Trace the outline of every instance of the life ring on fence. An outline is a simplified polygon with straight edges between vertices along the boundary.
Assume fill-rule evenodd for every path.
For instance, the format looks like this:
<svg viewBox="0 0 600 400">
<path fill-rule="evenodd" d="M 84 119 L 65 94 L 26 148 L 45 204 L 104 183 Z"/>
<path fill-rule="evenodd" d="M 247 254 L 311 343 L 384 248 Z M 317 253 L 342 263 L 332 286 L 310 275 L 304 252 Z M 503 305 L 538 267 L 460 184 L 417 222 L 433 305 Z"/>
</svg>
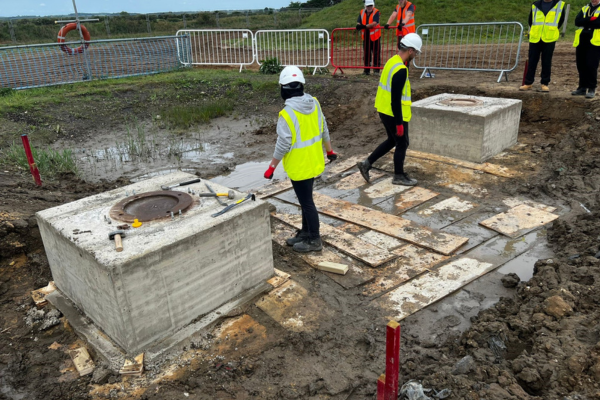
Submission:
<svg viewBox="0 0 600 400">
<path fill-rule="evenodd" d="M 80 54 L 84 52 L 89 46 L 89 42 L 91 38 L 89 33 L 87 29 L 82 25 L 80 25 L 84 40 L 86 43 L 76 48 L 72 49 L 66 45 L 61 45 L 60 47 L 62 51 L 70 55 Z M 67 33 L 73 30 L 77 30 L 77 23 L 69 23 L 61 28 L 58 33 L 58 43 L 63 43 L 66 41 L 66 37 Z"/>
</svg>

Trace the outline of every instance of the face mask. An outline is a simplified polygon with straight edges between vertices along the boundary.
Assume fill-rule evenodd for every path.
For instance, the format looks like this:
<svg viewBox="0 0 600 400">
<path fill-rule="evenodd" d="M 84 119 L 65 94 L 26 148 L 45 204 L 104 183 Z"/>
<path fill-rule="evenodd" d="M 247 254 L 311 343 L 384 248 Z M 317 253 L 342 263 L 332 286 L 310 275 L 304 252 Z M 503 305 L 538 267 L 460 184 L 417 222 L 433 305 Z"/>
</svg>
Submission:
<svg viewBox="0 0 600 400">
<path fill-rule="evenodd" d="M 302 96 L 304 95 L 303 89 L 302 87 L 295 89 L 284 89 L 281 85 L 281 96 L 283 100 L 286 100 L 293 97 Z"/>
</svg>

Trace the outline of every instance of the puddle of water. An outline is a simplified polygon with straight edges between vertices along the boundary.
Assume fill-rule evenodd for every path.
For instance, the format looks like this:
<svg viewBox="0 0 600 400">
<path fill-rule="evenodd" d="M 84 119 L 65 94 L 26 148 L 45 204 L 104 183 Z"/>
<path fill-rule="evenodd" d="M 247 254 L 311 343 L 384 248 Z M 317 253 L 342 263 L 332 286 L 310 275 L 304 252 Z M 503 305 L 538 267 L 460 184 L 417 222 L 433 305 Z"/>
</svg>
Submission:
<svg viewBox="0 0 600 400">
<path fill-rule="evenodd" d="M 214 182 L 239 191 L 246 191 L 264 186 L 270 182 L 264 178 L 264 174 L 269 166 L 270 159 L 260 162 L 249 162 L 235 166 L 235 168 L 230 174 L 221 176 L 211 179 Z M 274 173 L 273 181 L 288 179 L 288 178 L 280 162 Z"/>
<path fill-rule="evenodd" d="M 498 271 L 503 274 L 516 273 L 522 281 L 527 281 L 533 277 L 534 263 L 540 259 L 546 259 L 554 257 L 554 254 L 547 242 L 540 241 L 536 243 L 534 248 L 517 257 L 503 265 Z"/>
</svg>

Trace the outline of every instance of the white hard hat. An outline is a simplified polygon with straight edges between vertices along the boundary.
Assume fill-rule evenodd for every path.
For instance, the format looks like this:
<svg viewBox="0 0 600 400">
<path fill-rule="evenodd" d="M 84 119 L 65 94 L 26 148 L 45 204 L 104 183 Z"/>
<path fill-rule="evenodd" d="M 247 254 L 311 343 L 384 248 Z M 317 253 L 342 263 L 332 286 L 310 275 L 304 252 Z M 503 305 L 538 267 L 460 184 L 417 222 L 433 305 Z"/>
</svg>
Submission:
<svg viewBox="0 0 600 400">
<path fill-rule="evenodd" d="M 374 0 L 365 0 L 365 7 L 368 6 L 374 6 Z"/>
<path fill-rule="evenodd" d="M 294 66 L 286 66 L 282 71 L 280 75 L 279 82 L 280 85 L 286 85 L 292 82 L 299 82 L 303 84 L 306 83 L 302 71 L 298 67 Z"/>
<path fill-rule="evenodd" d="M 409 33 L 401 39 L 401 45 L 408 48 L 414 48 L 417 52 L 421 52 L 422 42 L 422 40 L 418 34 L 414 33 Z"/>
</svg>

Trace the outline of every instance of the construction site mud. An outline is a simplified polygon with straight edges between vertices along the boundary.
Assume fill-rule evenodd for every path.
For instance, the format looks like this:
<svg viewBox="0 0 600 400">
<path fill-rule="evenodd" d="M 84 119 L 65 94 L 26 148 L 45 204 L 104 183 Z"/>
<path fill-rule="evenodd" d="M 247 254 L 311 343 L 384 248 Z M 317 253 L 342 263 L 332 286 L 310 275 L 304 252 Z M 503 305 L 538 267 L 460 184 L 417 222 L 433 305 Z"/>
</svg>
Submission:
<svg viewBox="0 0 600 400">
<path fill-rule="evenodd" d="M 492 211 L 494 202 L 509 197 L 522 197 L 559 208 L 561 217 L 536 234 L 548 242 L 548 256 L 526 266 L 534 277 L 522 283 L 517 276 L 492 271 L 440 301 L 402 320 L 400 384 L 413 379 L 421 383 L 431 398 L 472 399 L 600 399 L 600 317 L 600 195 L 600 103 L 570 96 L 577 80 L 572 49 L 558 46 L 554 61 L 554 71 L 561 71 L 550 93 L 518 92 L 520 69 L 511 74 L 512 82 L 496 84 L 494 74 L 437 72 L 435 79 L 418 80 L 412 70 L 413 101 L 445 92 L 523 100 L 518 145 L 493 159 L 493 163 L 524 173 L 516 178 L 480 180 L 477 193 L 464 195 Z M 99 356 L 89 349 L 97 367 L 94 373 L 80 378 L 66 350 L 83 345 L 65 318 L 55 325 L 48 305 L 37 315 L 29 292 L 47 285 L 52 278 L 34 215 L 38 211 L 124 185 L 150 170 L 110 173 L 101 180 L 62 174 L 37 188 L 25 172 L 3 165 L 0 180 L 0 399 L 89 399 L 122 398 L 163 400 L 170 399 L 375 399 L 376 382 L 385 365 L 385 314 L 373 303 L 386 292 L 370 295 L 365 284 L 345 288 L 286 248 L 273 242 L 275 268 L 289 274 L 301 290 L 302 303 L 288 303 L 305 317 L 303 330 L 287 329 L 254 301 L 234 310 L 165 360 L 147 365 L 143 377 L 124 377 L 107 369 Z M 318 97 L 328 121 L 334 149 L 341 154 L 340 160 L 372 150 L 386 135 L 373 107 L 377 79 L 350 74 L 341 78 L 309 77 L 306 91 Z M 215 148 L 210 157 L 186 161 L 168 168 L 189 168 L 205 179 L 225 175 L 239 164 L 269 161 L 275 141 L 274 117 L 282 105 L 276 89 L 256 108 L 241 97 L 233 113 L 240 113 L 235 122 L 251 113 L 265 118 L 238 135 L 220 135 L 228 119 L 219 119 L 220 129 L 209 128 L 201 140 Z M 118 128 L 118 119 L 109 119 L 101 103 L 96 117 L 77 121 L 77 129 L 62 137 L 59 146 L 86 146 L 91 137 L 111 134 L 101 123 Z M 460 186 L 463 175 L 450 171 L 445 184 L 428 168 L 412 170 L 408 169 L 421 183 L 449 193 L 449 184 Z M 32 113 L 5 116 L 7 123 L 37 117 Z M 152 124 L 152 111 L 139 113 L 141 123 Z"/>
</svg>

